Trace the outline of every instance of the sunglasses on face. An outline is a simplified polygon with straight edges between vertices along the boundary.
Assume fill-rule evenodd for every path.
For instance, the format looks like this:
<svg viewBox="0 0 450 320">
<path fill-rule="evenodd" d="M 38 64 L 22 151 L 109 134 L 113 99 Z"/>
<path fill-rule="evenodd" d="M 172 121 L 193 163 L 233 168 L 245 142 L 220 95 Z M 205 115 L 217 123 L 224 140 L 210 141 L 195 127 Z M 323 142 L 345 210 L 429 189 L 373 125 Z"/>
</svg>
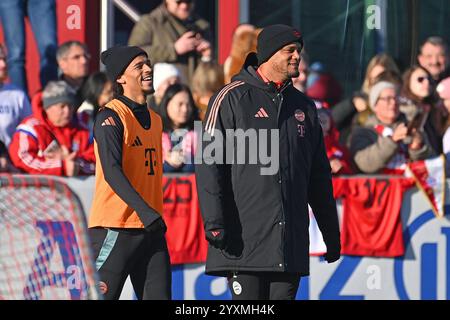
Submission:
<svg viewBox="0 0 450 320">
<path fill-rule="evenodd" d="M 175 0 L 175 3 L 178 5 L 182 3 L 184 3 L 188 4 L 192 3 L 193 0 Z"/>
<path fill-rule="evenodd" d="M 425 80 L 429 80 L 427 81 L 431 82 L 429 77 L 423 76 L 419 77 L 418 76 L 417 80 L 420 84 L 421 83 Z"/>
</svg>

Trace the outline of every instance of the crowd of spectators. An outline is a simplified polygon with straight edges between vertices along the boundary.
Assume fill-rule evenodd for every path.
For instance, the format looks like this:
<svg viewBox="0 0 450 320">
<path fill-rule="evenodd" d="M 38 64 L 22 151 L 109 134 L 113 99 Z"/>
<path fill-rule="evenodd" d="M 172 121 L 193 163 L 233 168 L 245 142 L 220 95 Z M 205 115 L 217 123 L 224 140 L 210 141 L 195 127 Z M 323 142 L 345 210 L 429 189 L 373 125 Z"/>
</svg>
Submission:
<svg viewBox="0 0 450 320">
<path fill-rule="evenodd" d="M 292 79 L 293 86 L 313 100 L 318 108 L 327 150 L 333 174 L 375 174 L 379 173 L 402 174 L 406 164 L 410 161 L 432 157 L 442 153 L 450 154 L 450 98 L 449 57 L 448 46 L 442 38 L 433 36 L 423 41 L 414 63 L 402 72 L 392 57 L 385 53 L 376 54 L 368 64 L 361 89 L 346 97 L 342 96 L 342 86 L 323 64 L 316 61 L 303 50 L 297 78 Z M 18 172 L 72 176 L 93 173 L 93 125 L 96 114 L 113 97 L 114 85 L 103 72 L 89 70 L 90 52 L 86 44 L 75 40 L 66 42 L 56 47 L 52 38 L 39 40 L 46 51 L 41 50 L 41 91 L 32 95 L 30 105 L 17 55 L 23 56 L 22 51 L 10 38 L 8 28 L 4 28 L 7 48 L 0 44 L 0 172 Z M 147 100 L 147 105 L 161 115 L 164 125 L 163 143 L 165 172 L 193 172 L 192 162 L 196 147 L 194 121 L 203 120 L 210 97 L 232 79 L 244 65 L 247 54 L 256 50 L 256 39 L 261 29 L 249 24 L 238 25 L 233 36 L 230 53 L 222 66 L 214 60 L 212 33 L 208 22 L 195 13 L 195 0 L 164 0 L 159 7 L 141 17 L 132 30 L 127 44 L 140 46 L 148 53 L 154 68 L 153 82 L 155 91 Z M 0 15 L 4 24 L 12 18 L 5 19 L 7 11 L 0 5 Z M 52 64 L 59 69 L 59 76 L 55 76 Z M 17 22 L 24 18 L 17 16 Z M 11 72 L 8 81 L 8 68 Z"/>
</svg>

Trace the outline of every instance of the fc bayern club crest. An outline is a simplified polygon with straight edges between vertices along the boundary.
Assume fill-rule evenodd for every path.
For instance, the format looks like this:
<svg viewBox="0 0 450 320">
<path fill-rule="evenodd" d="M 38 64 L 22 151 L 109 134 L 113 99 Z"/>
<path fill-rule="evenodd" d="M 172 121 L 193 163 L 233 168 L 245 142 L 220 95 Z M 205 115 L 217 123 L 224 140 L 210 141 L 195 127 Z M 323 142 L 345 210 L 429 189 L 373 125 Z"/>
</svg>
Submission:
<svg viewBox="0 0 450 320">
<path fill-rule="evenodd" d="M 305 119 L 305 113 L 299 109 L 298 108 L 295 112 L 295 118 L 298 120 L 296 121 L 303 122 Z"/>
</svg>

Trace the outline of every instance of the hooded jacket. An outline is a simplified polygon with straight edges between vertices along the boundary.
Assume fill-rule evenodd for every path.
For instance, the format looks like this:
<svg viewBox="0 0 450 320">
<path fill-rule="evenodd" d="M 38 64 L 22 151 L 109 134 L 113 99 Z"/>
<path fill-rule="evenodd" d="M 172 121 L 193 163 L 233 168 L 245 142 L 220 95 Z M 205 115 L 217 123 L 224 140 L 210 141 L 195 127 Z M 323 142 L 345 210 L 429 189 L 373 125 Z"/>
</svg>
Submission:
<svg viewBox="0 0 450 320">
<path fill-rule="evenodd" d="M 309 223 L 308 202 L 311 206 L 327 246 L 340 247 L 339 228 L 335 201 L 333 197 L 330 166 L 326 154 L 322 132 L 314 103 L 289 83 L 278 90 L 273 83 L 266 83 L 256 74 L 256 55 L 252 52 L 247 58 L 244 67 L 231 83 L 224 87 L 211 98 L 203 125 L 203 139 L 199 140 L 196 161 L 196 174 L 201 211 L 206 231 L 223 228 L 226 235 L 226 249 L 222 250 L 209 246 L 205 273 L 225 276 L 233 271 L 264 271 L 291 272 L 303 275 L 309 274 Z M 243 134 L 247 137 L 247 142 L 241 138 Z M 231 137 L 233 131 L 239 138 Z M 267 154 L 271 160 L 267 162 Z"/>
<path fill-rule="evenodd" d="M 13 136 L 9 149 L 10 158 L 16 167 L 27 173 L 36 174 L 44 174 L 60 176 L 66 176 L 63 160 L 49 158 L 44 155 L 53 146 L 65 146 L 71 152 L 76 151 L 76 161 L 78 162 L 80 170 L 79 175 L 86 175 L 93 174 L 95 170 L 95 158 L 93 144 L 89 142 L 89 131 L 82 128 L 75 123 L 70 123 L 64 127 L 55 127 L 47 118 L 42 105 L 42 93 L 38 93 L 33 97 L 32 104 L 33 115 L 26 118 L 19 124 Z"/>
</svg>

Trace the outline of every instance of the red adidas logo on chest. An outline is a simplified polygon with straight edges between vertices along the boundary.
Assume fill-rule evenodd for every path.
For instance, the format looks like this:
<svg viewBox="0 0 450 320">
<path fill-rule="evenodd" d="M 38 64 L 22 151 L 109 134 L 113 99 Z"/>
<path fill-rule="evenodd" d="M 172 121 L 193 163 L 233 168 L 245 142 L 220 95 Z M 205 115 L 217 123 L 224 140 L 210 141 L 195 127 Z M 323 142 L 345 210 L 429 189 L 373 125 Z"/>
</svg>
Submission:
<svg viewBox="0 0 450 320">
<path fill-rule="evenodd" d="M 258 111 L 254 116 L 256 118 L 269 118 L 269 116 L 265 109 L 263 108 L 265 107 L 260 107 Z"/>
</svg>

